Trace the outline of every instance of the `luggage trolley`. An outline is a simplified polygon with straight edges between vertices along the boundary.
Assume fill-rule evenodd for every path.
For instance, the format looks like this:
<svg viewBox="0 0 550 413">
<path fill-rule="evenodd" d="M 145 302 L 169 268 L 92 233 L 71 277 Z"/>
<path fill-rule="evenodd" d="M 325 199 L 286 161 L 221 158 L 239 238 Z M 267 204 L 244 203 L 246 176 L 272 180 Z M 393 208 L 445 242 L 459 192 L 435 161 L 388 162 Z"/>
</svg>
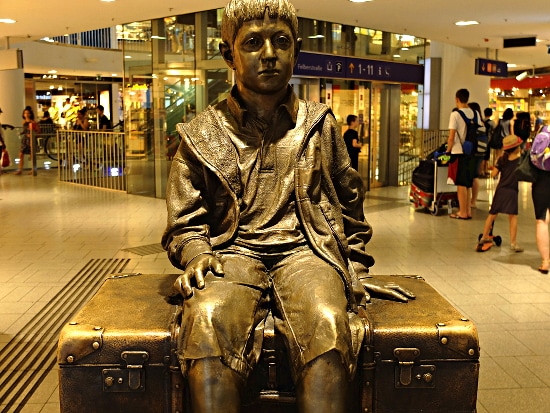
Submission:
<svg viewBox="0 0 550 413">
<path fill-rule="evenodd" d="M 458 206 L 458 200 L 456 186 L 447 183 L 448 171 L 448 166 L 440 161 L 431 159 L 421 161 L 419 166 L 413 172 L 412 181 L 409 196 L 410 201 L 414 204 L 415 208 L 425 208 L 429 210 L 432 215 L 437 215 L 443 205 L 447 205 L 448 213 L 452 213 L 452 208 Z"/>
</svg>

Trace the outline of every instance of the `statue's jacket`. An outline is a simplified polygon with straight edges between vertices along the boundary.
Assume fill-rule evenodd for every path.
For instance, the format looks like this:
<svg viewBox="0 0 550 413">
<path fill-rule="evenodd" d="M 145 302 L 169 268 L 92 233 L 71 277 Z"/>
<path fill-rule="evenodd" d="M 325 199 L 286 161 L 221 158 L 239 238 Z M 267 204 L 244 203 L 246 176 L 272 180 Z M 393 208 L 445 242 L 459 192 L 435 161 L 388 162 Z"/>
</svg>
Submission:
<svg viewBox="0 0 550 413">
<path fill-rule="evenodd" d="M 355 311 L 358 294 L 364 293 L 358 282 L 358 275 L 366 274 L 375 261 L 364 249 L 372 234 L 372 229 L 365 218 L 363 210 L 364 195 L 362 182 L 358 173 L 350 167 L 350 161 L 336 121 L 327 105 L 298 99 L 299 108 L 295 127 L 286 133 L 293 135 L 300 144 L 294 168 L 296 208 L 302 228 L 308 241 L 315 253 L 333 266 L 339 272 L 345 285 L 350 309 Z M 210 253 L 231 243 L 237 233 L 241 201 L 243 194 L 237 159 L 237 152 L 230 137 L 235 122 L 225 100 L 213 106 L 209 107 L 188 123 L 177 125 L 182 140 L 173 161 L 167 186 L 167 227 L 161 239 L 172 265 L 183 270 L 192 259 L 201 254 Z"/>
</svg>

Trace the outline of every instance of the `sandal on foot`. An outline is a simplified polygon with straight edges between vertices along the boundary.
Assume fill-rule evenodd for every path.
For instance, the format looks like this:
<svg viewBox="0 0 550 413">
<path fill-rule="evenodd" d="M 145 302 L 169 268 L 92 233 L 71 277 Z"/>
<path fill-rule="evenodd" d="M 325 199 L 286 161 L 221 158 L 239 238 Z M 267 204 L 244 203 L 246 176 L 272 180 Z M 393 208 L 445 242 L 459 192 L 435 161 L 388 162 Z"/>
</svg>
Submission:
<svg viewBox="0 0 550 413">
<path fill-rule="evenodd" d="M 549 271 L 550 261 L 549 259 L 543 259 L 541 265 L 538 269 L 539 272 L 543 274 L 548 274 Z"/>
<path fill-rule="evenodd" d="M 452 214 L 448 216 L 453 219 L 464 220 L 468 220 L 473 218 L 469 217 L 462 217 L 457 214 Z"/>
<path fill-rule="evenodd" d="M 515 244 L 513 244 L 510 246 L 510 250 L 513 252 L 519 253 L 524 251 L 524 248 L 522 248 Z"/>
<path fill-rule="evenodd" d="M 476 251 L 479 252 L 484 252 L 488 250 L 492 245 L 493 244 L 493 240 L 491 239 L 480 239 L 476 247 Z"/>
</svg>

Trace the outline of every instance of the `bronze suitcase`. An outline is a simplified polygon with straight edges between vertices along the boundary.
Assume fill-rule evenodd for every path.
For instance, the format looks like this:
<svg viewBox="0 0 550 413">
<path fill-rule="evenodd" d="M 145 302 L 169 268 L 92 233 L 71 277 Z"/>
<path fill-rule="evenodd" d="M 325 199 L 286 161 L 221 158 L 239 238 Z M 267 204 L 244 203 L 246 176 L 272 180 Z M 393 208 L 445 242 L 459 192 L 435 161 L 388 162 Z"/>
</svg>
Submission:
<svg viewBox="0 0 550 413">
<path fill-rule="evenodd" d="M 61 332 L 58 350 L 61 413 L 115 412 L 120 413 L 189 412 L 184 399 L 183 380 L 174 351 L 179 319 L 179 307 L 166 301 L 165 297 L 177 275 L 149 275 L 114 276 L 107 279 L 98 292 Z M 479 366 L 479 348 L 476 328 L 420 277 L 376 276 L 386 281 L 393 281 L 415 292 L 418 299 L 405 303 L 374 299 L 361 314 L 366 320 L 366 335 L 355 380 L 351 385 L 350 411 L 379 413 L 418 412 L 450 413 L 475 412 Z M 286 352 L 283 344 L 268 321 L 265 329 L 263 356 L 252 375 L 247 391 L 243 412 L 295 412 L 294 387 L 288 369 Z"/>
<path fill-rule="evenodd" d="M 62 329 L 58 344 L 60 409 L 62 413 L 134 412 L 149 413 L 182 412 L 183 398 L 183 378 L 174 351 L 175 339 L 178 329 L 178 306 L 167 302 L 165 299 L 177 275 L 147 275 L 128 274 L 113 276 L 107 279 L 94 296 Z"/>
<path fill-rule="evenodd" d="M 477 330 L 474 324 L 459 312 L 421 277 L 393 276 L 375 276 L 387 282 L 394 282 L 414 292 L 417 298 L 406 303 L 375 299 L 367 306 L 370 328 L 372 349 L 364 352 L 369 357 L 363 365 L 363 375 L 361 389 L 364 399 L 372 399 L 371 411 L 377 413 L 414 413 L 419 412 L 458 413 L 475 412 L 479 371 L 479 344 Z"/>
</svg>

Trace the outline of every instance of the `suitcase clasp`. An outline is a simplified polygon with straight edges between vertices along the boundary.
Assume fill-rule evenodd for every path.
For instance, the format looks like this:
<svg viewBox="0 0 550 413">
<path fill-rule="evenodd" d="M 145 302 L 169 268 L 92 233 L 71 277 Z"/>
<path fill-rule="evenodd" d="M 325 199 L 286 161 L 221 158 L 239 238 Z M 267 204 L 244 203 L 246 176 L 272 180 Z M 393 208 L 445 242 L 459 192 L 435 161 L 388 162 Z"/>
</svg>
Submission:
<svg viewBox="0 0 550 413">
<path fill-rule="evenodd" d="M 420 355 L 420 350 L 416 348 L 394 348 L 394 356 L 398 359 L 400 372 L 399 377 L 399 383 L 404 386 L 410 385 L 412 381 L 412 369 L 414 364 L 414 360 Z"/>
<path fill-rule="evenodd" d="M 149 354 L 145 351 L 125 351 L 121 353 L 121 357 L 126 363 L 126 368 L 124 369 L 117 368 L 105 369 L 102 372 L 104 379 L 104 384 L 103 388 L 105 392 L 124 392 L 145 391 L 145 375 L 144 364 L 149 358 Z"/>
<path fill-rule="evenodd" d="M 420 350 L 417 348 L 394 348 L 394 355 L 398 360 L 398 364 L 395 368 L 395 384 L 396 388 L 435 388 L 436 370 L 436 365 L 415 365 L 414 360 L 420 356 Z"/>
</svg>

